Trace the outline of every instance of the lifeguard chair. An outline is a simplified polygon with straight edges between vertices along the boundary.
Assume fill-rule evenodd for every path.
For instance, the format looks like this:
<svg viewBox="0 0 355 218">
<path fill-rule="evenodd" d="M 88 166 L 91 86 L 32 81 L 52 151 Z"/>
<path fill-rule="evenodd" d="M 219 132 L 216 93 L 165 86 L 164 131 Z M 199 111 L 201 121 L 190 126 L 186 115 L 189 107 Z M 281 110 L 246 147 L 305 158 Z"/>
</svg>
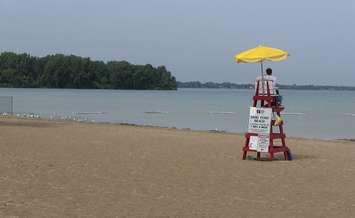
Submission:
<svg viewBox="0 0 355 218">
<path fill-rule="evenodd" d="M 277 100 L 278 95 L 277 95 L 275 86 L 274 81 L 270 80 L 266 80 L 257 80 L 256 83 L 255 94 L 253 97 L 253 102 L 252 107 L 271 108 L 273 117 L 271 120 L 270 126 L 270 130 L 268 134 L 269 141 L 268 152 L 269 156 L 269 160 L 274 160 L 274 154 L 282 152 L 285 160 L 291 160 L 292 158 L 290 151 L 285 142 L 286 135 L 284 132 L 283 127 L 284 123 L 281 118 L 281 112 L 284 108 Z M 242 149 L 243 155 L 243 160 L 245 160 L 248 152 L 257 152 L 257 160 L 261 160 L 260 159 L 261 152 L 250 148 L 250 140 L 252 136 L 259 137 L 258 133 L 248 132 L 245 135 L 245 144 Z M 277 120 L 277 115 L 281 121 Z"/>
</svg>

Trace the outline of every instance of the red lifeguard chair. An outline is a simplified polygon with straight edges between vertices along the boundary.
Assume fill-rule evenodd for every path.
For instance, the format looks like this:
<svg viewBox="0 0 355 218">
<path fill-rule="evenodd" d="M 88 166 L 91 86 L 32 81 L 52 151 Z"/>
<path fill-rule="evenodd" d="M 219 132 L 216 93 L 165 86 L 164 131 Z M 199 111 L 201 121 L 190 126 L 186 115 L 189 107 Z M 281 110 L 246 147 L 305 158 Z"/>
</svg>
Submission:
<svg viewBox="0 0 355 218">
<path fill-rule="evenodd" d="M 253 97 L 253 107 L 271 108 L 274 116 L 275 114 L 281 118 L 281 112 L 285 108 L 277 102 L 277 97 L 275 88 L 272 80 L 258 80 L 256 83 L 256 89 L 255 94 Z M 271 125 L 269 135 L 269 146 L 268 148 L 269 160 L 274 160 L 274 154 L 277 153 L 283 152 L 285 160 L 291 160 L 292 158 L 290 150 L 286 145 L 285 139 L 287 135 L 284 133 L 283 126 L 284 122 L 277 123 L 274 117 L 269 125 Z M 258 133 L 254 133 L 247 132 L 245 135 L 245 144 L 242 149 L 243 155 L 243 160 L 245 160 L 248 152 L 257 152 L 257 160 L 260 160 L 260 155 L 261 153 L 256 150 L 250 149 L 249 145 L 251 136 L 258 136 Z M 276 130 L 278 126 L 278 131 Z"/>
</svg>

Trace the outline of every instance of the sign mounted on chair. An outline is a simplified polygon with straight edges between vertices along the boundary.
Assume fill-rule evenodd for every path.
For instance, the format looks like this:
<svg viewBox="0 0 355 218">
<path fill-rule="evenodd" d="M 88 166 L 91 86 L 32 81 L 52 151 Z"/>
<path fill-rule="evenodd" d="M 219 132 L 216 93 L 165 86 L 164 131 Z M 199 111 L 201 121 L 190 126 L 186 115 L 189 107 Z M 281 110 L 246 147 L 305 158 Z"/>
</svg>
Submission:
<svg viewBox="0 0 355 218">
<path fill-rule="evenodd" d="M 269 135 L 267 134 L 258 134 L 258 136 L 250 136 L 249 147 L 249 149 L 254 151 L 261 152 L 268 152 L 269 148 Z"/>
<path fill-rule="evenodd" d="M 249 133 L 268 134 L 270 133 L 271 124 L 272 114 L 272 109 L 270 108 L 264 108 L 250 107 L 249 124 L 248 131 Z"/>
</svg>

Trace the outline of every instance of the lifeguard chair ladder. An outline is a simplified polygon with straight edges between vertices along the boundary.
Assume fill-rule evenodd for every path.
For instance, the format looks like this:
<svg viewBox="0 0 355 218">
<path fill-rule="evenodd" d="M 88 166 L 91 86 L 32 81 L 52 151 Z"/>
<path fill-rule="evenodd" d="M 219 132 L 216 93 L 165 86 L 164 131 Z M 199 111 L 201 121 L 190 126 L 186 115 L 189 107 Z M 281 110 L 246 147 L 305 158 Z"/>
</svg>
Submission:
<svg viewBox="0 0 355 218">
<path fill-rule="evenodd" d="M 276 95 L 271 94 L 275 90 L 270 90 L 271 84 L 274 81 L 268 80 L 264 80 L 264 84 L 259 79 L 256 83 L 256 89 L 255 94 L 253 97 L 253 107 L 257 107 L 259 102 L 261 107 L 266 108 L 271 108 L 274 115 L 281 117 L 281 111 L 283 111 L 284 107 L 280 105 L 276 102 Z M 284 133 L 283 126 L 284 122 L 282 121 L 276 127 L 275 123 L 275 119 L 272 118 L 270 131 L 269 136 L 269 147 L 268 152 L 269 156 L 269 160 L 273 160 L 275 153 L 283 152 L 285 160 L 290 160 L 292 159 L 290 151 L 285 142 L 286 134 Z M 260 160 L 260 153 L 255 150 L 250 150 L 249 147 L 250 137 L 259 135 L 256 133 L 251 133 L 247 132 L 245 135 L 245 144 L 242 149 L 243 155 L 243 160 L 245 160 L 248 152 L 251 151 L 257 153 L 257 160 Z M 274 132 L 274 128 L 278 127 L 278 132 Z M 281 140 L 281 144 L 277 144 L 277 140 Z"/>
</svg>

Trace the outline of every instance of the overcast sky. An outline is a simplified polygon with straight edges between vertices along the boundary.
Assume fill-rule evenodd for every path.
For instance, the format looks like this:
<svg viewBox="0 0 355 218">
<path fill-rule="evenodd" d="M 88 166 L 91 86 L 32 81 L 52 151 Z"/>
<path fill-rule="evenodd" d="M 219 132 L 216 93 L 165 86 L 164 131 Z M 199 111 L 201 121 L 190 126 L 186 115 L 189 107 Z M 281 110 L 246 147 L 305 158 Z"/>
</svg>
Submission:
<svg viewBox="0 0 355 218">
<path fill-rule="evenodd" d="M 150 63 L 155 66 L 164 65 L 181 81 L 197 80 L 204 81 L 225 81 L 241 83 L 250 83 L 259 73 L 259 66 L 255 64 L 236 64 L 233 60 L 234 54 L 260 44 L 284 49 L 292 55 L 287 61 L 267 63 L 272 68 L 280 83 L 287 84 L 308 84 L 355 85 L 355 0 L 334 1 L 330 0 L 317 1 L 301 0 L 294 1 L 278 0 L 259 1 L 253 0 L 147 0 L 0 0 L 0 51 L 26 52 L 38 56 L 55 53 L 74 54 L 100 60 L 125 60 L 138 64 Z"/>
</svg>

